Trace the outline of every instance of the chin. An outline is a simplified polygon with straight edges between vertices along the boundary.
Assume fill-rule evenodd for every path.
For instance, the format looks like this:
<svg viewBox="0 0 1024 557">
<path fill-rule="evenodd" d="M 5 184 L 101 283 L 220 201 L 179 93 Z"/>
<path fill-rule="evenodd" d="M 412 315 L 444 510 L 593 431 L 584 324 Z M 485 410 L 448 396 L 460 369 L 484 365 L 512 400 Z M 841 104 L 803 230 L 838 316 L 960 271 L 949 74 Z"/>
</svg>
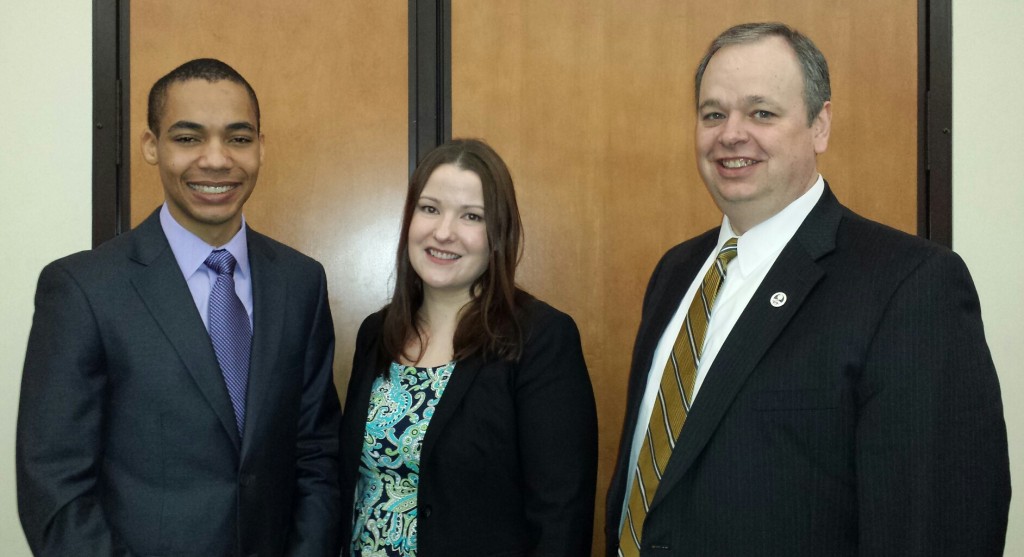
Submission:
<svg viewBox="0 0 1024 557">
<path fill-rule="evenodd" d="M 726 202 L 742 202 L 756 199 L 765 190 L 761 184 L 744 182 L 738 183 L 727 183 L 723 184 L 720 182 L 715 185 L 716 197 Z"/>
</svg>

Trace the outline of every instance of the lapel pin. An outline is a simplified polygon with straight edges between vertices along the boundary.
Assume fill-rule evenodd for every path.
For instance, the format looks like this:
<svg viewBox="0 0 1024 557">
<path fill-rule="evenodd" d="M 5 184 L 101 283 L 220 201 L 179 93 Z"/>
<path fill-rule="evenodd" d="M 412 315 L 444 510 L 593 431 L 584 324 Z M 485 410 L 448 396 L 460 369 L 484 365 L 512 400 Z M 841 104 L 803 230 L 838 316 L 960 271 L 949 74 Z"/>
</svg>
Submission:
<svg viewBox="0 0 1024 557">
<path fill-rule="evenodd" d="M 783 292 L 777 292 L 771 296 L 770 301 L 771 305 L 777 308 L 782 306 L 786 303 L 787 299 L 787 295 Z"/>
</svg>

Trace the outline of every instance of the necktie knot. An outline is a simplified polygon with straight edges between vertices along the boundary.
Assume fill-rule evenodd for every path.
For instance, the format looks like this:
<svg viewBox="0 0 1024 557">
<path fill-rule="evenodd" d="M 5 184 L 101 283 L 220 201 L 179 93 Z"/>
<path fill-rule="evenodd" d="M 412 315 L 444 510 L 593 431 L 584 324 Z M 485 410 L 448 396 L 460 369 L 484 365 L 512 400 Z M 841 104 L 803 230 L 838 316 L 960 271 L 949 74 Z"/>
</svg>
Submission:
<svg viewBox="0 0 1024 557">
<path fill-rule="evenodd" d="M 727 266 L 738 254 L 738 238 L 732 237 L 725 243 L 720 251 L 717 259 L 722 265 L 724 271 Z"/>
<path fill-rule="evenodd" d="M 236 261 L 230 252 L 225 249 L 213 250 L 204 263 L 205 265 L 216 272 L 218 276 L 223 275 L 233 275 L 236 265 Z"/>
</svg>

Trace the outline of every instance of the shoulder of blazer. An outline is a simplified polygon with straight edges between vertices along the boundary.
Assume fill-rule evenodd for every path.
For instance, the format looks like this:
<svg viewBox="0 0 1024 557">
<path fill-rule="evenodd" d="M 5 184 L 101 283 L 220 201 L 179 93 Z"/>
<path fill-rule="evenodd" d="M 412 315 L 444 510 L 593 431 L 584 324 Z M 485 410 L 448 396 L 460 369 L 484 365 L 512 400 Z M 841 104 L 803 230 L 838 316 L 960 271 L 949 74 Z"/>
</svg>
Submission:
<svg viewBox="0 0 1024 557">
<path fill-rule="evenodd" d="M 834 196 L 826 183 L 826 190 L 818 204 L 798 231 L 793 240 L 799 241 L 813 259 L 818 259 L 833 252 L 839 257 L 854 257 L 875 268 L 884 269 L 887 274 L 896 275 L 914 268 L 924 260 L 934 256 L 956 256 L 948 248 L 864 217 L 843 206 Z"/>
<path fill-rule="evenodd" d="M 563 323 L 573 320 L 569 315 L 538 299 L 524 292 L 520 291 L 523 298 L 520 302 L 520 325 L 523 329 L 524 339 L 528 339 L 531 333 L 538 331 L 542 332 L 548 326 L 554 321 Z"/>
<path fill-rule="evenodd" d="M 715 227 L 682 242 L 674 246 L 665 252 L 659 261 L 656 269 L 683 261 L 695 256 L 705 257 L 709 249 L 709 243 L 712 247 L 717 240 L 721 227 Z"/>
<path fill-rule="evenodd" d="M 346 403 L 345 407 L 346 415 L 353 405 L 360 406 L 366 404 L 366 399 L 377 371 L 376 367 L 379 360 L 377 354 L 380 344 L 380 335 L 383 322 L 384 310 L 382 309 L 366 317 L 361 324 L 357 333 L 350 371 L 348 387 L 345 396 Z"/>
<path fill-rule="evenodd" d="M 645 292 L 642 305 L 642 313 L 647 316 L 652 304 L 660 304 L 666 296 L 673 298 L 681 298 L 703 262 L 716 244 L 720 227 L 716 227 L 671 248 L 662 256 L 652 273 Z"/>
<path fill-rule="evenodd" d="M 364 358 L 372 355 L 369 351 L 374 350 L 379 346 L 379 340 L 384 319 L 385 309 L 381 309 L 365 318 L 359 327 L 356 338 L 355 355 L 356 359 Z M 353 368 L 353 372 L 357 371 Z"/>
<path fill-rule="evenodd" d="M 252 227 L 247 225 L 247 239 L 250 255 L 254 259 L 277 263 L 279 258 L 283 268 L 292 269 L 304 274 L 312 272 L 322 272 L 323 268 L 320 262 L 309 256 L 283 243 L 256 231 Z"/>
<path fill-rule="evenodd" d="M 162 255 L 169 252 L 170 248 L 159 222 L 159 210 L 156 210 L 134 229 L 123 233 L 90 250 L 85 250 L 57 259 L 46 266 L 43 272 L 50 272 L 54 269 L 60 269 L 75 276 L 77 280 L 85 284 L 109 285 L 113 278 L 120 277 L 125 270 L 137 266 L 147 267 Z"/>
<path fill-rule="evenodd" d="M 568 327 L 576 328 L 575 323 L 569 315 L 557 309 L 545 302 L 531 296 L 521 302 L 519 310 L 519 323 L 523 333 L 524 352 L 533 338 L 553 333 L 552 329 L 559 330 Z"/>
</svg>

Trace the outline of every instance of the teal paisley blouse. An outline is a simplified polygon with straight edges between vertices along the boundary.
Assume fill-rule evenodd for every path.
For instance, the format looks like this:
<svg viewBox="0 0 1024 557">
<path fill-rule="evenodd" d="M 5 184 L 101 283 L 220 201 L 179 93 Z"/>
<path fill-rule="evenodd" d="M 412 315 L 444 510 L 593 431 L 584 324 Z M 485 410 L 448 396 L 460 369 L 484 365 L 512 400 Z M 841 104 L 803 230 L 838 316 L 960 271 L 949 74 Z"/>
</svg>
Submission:
<svg viewBox="0 0 1024 557">
<path fill-rule="evenodd" d="M 367 418 L 354 507 L 354 527 L 351 540 L 353 556 L 371 557 L 416 556 L 417 495 L 421 447 L 428 425 L 456 363 L 452 362 L 435 368 L 420 368 L 392 363 L 387 377 L 378 377 L 373 384 Z"/>
</svg>

